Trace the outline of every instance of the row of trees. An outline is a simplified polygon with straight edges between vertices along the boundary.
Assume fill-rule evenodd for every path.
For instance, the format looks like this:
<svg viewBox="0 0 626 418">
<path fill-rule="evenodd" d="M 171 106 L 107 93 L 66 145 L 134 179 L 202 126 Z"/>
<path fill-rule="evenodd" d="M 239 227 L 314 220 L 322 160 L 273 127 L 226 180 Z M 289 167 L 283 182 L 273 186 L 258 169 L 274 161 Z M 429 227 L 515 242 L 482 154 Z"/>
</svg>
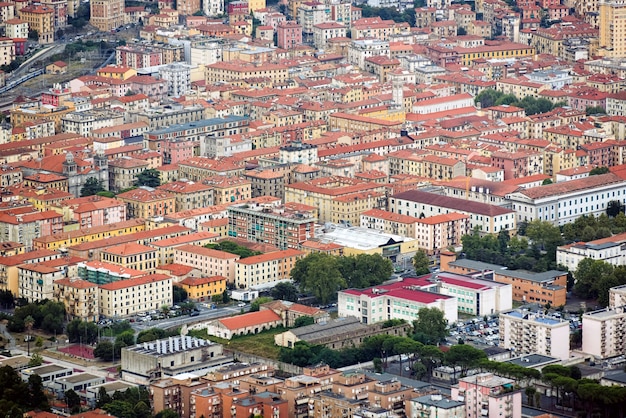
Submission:
<svg viewBox="0 0 626 418">
<path fill-rule="evenodd" d="M 626 232 L 626 217 L 620 202 L 616 201 L 611 201 L 607 206 L 607 214 L 602 214 L 598 217 L 585 215 L 577 218 L 574 222 L 566 224 L 562 227 L 563 238 L 565 242 L 575 242 L 582 241 L 586 242 L 598 239 L 609 237 L 614 234 Z"/>
<path fill-rule="evenodd" d="M 337 291 L 347 288 L 363 288 L 380 284 L 389 279 L 394 270 L 391 261 L 378 254 L 373 255 L 361 254 L 354 256 L 335 256 L 323 253 L 312 253 L 297 261 L 291 273 L 292 279 L 298 284 L 301 291 L 311 293 L 324 305 L 336 297 Z"/>
<path fill-rule="evenodd" d="M 106 190 L 102 182 L 94 177 L 90 177 L 85 182 L 81 189 L 80 193 L 82 197 L 88 196 L 99 195 L 107 197 L 114 197 L 115 193 Z M 133 188 L 142 186 L 151 187 L 157 187 L 161 185 L 160 175 L 158 171 L 154 169 L 147 169 L 138 174 Z"/>
<path fill-rule="evenodd" d="M 64 331 L 65 307 L 62 302 L 56 302 L 48 300 L 43 300 L 34 303 L 30 303 L 15 309 L 13 316 L 9 318 L 8 330 L 12 332 L 22 332 L 30 328 L 40 329 L 46 332 L 60 334 Z"/>
<path fill-rule="evenodd" d="M 0 416 L 10 418 L 22 418 L 24 413 L 33 409 L 44 410 L 49 410 L 49 406 L 47 398 L 45 394 L 41 377 L 37 375 L 31 375 L 26 383 L 23 381 L 18 372 L 9 366 L 0 367 Z"/>
<path fill-rule="evenodd" d="M 204 248 L 208 248 L 222 251 L 238 255 L 243 259 L 249 257 L 263 254 L 259 251 L 255 251 L 231 241 L 221 241 L 218 243 L 214 243 L 206 244 Z"/>
<path fill-rule="evenodd" d="M 475 230 L 470 234 L 462 237 L 463 251 L 468 259 L 503 265 L 511 269 L 523 269 L 538 272 L 546 271 L 557 268 L 556 261 L 556 248 L 564 243 L 559 228 L 546 221 L 535 220 L 527 224 L 520 224 L 517 236 L 511 237 L 507 231 L 501 231 L 497 236 L 491 235 L 480 236 L 479 231 Z"/>
<path fill-rule="evenodd" d="M 528 96 L 520 100 L 514 94 L 508 94 L 492 89 L 485 89 L 475 97 L 475 103 L 480 104 L 482 108 L 501 105 L 509 105 L 519 107 L 524 109 L 527 115 L 530 115 L 549 112 L 555 108 L 566 105 L 566 102 L 553 103 L 549 100 L 544 98 L 535 99 L 534 97 Z"/>
<path fill-rule="evenodd" d="M 99 358 L 105 361 L 111 361 L 115 359 L 120 359 L 122 348 L 145 342 L 153 341 L 171 336 L 179 335 L 178 330 L 169 331 L 159 328 L 152 328 L 140 331 L 136 337 L 132 328 L 128 322 L 124 321 L 115 330 L 111 329 L 112 336 L 108 339 L 101 340 L 94 349 L 94 355 Z M 106 331 L 102 336 L 107 337 Z M 116 337 L 113 339 L 113 334 Z"/>
</svg>

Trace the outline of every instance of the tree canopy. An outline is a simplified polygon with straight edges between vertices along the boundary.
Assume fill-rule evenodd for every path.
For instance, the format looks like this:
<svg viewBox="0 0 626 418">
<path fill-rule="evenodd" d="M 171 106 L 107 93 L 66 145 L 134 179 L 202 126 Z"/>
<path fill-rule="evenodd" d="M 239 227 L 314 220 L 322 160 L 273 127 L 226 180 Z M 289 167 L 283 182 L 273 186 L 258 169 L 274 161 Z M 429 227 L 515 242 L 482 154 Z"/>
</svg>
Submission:
<svg viewBox="0 0 626 418">
<path fill-rule="evenodd" d="M 418 276 L 427 274 L 431 271 L 429 269 L 430 261 L 425 251 L 419 249 L 411 260 L 415 270 L 415 274 Z"/>
<path fill-rule="evenodd" d="M 577 269 L 574 275 L 576 281 L 573 288 L 573 292 L 579 297 L 587 299 L 598 299 L 598 303 L 603 306 L 608 306 L 609 288 L 626 284 L 626 266 L 614 266 L 604 261 L 585 258 L 578 263 Z"/>
<path fill-rule="evenodd" d="M 421 308 L 418 313 L 418 319 L 413 321 L 413 329 L 414 333 L 413 338 L 422 343 L 428 345 L 434 345 L 438 344 L 448 336 L 447 323 L 443 311 L 436 308 Z"/>
<path fill-rule="evenodd" d="M 475 97 L 475 102 L 483 108 L 501 105 L 509 105 L 519 107 L 524 109 L 527 115 L 530 115 L 549 112 L 555 108 L 564 105 L 564 103 L 553 103 L 549 100 L 544 98 L 537 99 L 531 96 L 527 96 L 520 100 L 514 94 L 508 94 L 492 89 L 485 89 Z"/>
<path fill-rule="evenodd" d="M 160 175 L 159 171 L 155 169 L 147 169 L 137 175 L 137 179 L 134 185 L 138 187 L 142 186 L 153 187 L 157 187 L 161 184 Z"/>
<path fill-rule="evenodd" d="M 218 243 L 214 243 L 206 244 L 205 247 L 208 248 L 222 251 L 238 255 L 243 259 L 249 257 L 263 254 L 259 251 L 253 251 L 248 248 L 235 243 L 235 242 L 225 240 Z"/>
<path fill-rule="evenodd" d="M 277 300 L 283 300 L 292 302 L 296 302 L 298 299 L 298 289 L 292 283 L 286 282 L 281 282 L 272 288 L 270 293 L 273 298 Z"/>
<path fill-rule="evenodd" d="M 81 189 L 80 194 L 81 192 L 81 197 L 92 196 L 97 194 L 97 193 L 105 191 L 105 189 L 101 181 L 93 177 L 89 177 Z"/>
</svg>

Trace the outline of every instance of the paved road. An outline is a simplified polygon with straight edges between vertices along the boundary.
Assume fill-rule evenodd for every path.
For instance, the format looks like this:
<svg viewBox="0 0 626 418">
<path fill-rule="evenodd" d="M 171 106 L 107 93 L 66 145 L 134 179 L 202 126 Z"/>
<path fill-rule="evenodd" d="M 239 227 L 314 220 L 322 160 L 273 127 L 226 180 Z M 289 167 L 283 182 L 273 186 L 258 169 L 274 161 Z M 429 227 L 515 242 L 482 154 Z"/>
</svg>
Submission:
<svg viewBox="0 0 626 418">
<path fill-rule="evenodd" d="M 164 329 L 180 327 L 184 324 L 190 325 L 198 322 L 202 322 L 208 319 L 214 319 L 222 317 L 225 317 L 240 313 L 242 308 L 235 305 L 213 309 L 207 309 L 199 306 L 200 311 L 198 316 L 193 316 L 185 315 L 178 317 L 161 320 L 155 320 L 136 322 L 132 323 L 132 328 L 138 331 L 156 327 Z M 249 310 L 249 304 L 244 308 L 245 312 Z"/>
</svg>

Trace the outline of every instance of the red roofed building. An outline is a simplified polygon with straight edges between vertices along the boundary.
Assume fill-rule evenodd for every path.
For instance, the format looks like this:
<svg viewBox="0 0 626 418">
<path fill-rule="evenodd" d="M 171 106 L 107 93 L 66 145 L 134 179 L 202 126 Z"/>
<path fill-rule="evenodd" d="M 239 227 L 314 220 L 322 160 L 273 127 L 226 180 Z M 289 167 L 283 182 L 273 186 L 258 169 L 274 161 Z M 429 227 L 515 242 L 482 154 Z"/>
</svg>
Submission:
<svg viewBox="0 0 626 418">
<path fill-rule="evenodd" d="M 241 335 L 256 334 L 282 325 L 283 321 L 281 317 L 272 310 L 261 310 L 263 311 L 252 312 L 227 318 L 219 319 L 208 324 L 206 334 L 230 340 L 234 336 Z"/>
<path fill-rule="evenodd" d="M 98 286 L 94 283 L 78 278 L 62 278 L 53 282 L 53 293 L 54 299 L 64 303 L 69 320 L 77 318 L 84 321 L 94 322 L 99 319 L 98 298 Z"/>
<path fill-rule="evenodd" d="M 283 320 L 283 326 L 288 327 L 293 327 L 298 318 L 307 316 L 313 318 L 315 323 L 325 322 L 330 319 L 329 313 L 321 309 L 296 303 L 282 300 L 275 300 L 261 305 L 260 310 L 271 310 L 280 315 Z"/>
<path fill-rule="evenodd" d="M 102 251 L 101 256 L 102 261 L 118 265 L 124 267 L 146 272 L 154 272 L 157 266 L 157 253 L 156 249 L 145 245 L 134 243 L 127 243 L 112 247 Z"/>
</svg>

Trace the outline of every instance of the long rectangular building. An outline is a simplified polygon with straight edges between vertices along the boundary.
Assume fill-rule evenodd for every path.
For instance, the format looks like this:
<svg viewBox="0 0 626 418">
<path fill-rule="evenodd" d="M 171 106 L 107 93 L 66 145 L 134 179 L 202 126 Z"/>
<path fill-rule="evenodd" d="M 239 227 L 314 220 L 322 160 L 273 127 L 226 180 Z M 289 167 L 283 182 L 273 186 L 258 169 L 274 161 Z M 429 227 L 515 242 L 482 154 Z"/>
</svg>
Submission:
<svg viewBox="0 0 626 418">
<path fill-rule="evenodd" d="M 622 205 L 626 203 L 626 181 L 614 173 L 608 173 L 565 182 L 561 182 L 523 190 L 506 195 L 517 215 L 517 222 L 529 222 L 537 219 L 550 222 L 558 226 L 573 222 L 579 217 L 584 215 L 591 216 L 598 216 L 606 211 L 608 203 L 612 201 L 619 201 Z"/>
<path fill-rule="evenodd" d="M 482 234 L 496 234 L 503 230 L 512 231 L 516 229 L 515 211 L 503 207 L 460 199 L 420 190 L 410 190 L 391 196 L 388 203 L 390 212 L 421 218 L 456 212 L 468 215 L 471 229 L 477 228 Z"/>
</svg>

